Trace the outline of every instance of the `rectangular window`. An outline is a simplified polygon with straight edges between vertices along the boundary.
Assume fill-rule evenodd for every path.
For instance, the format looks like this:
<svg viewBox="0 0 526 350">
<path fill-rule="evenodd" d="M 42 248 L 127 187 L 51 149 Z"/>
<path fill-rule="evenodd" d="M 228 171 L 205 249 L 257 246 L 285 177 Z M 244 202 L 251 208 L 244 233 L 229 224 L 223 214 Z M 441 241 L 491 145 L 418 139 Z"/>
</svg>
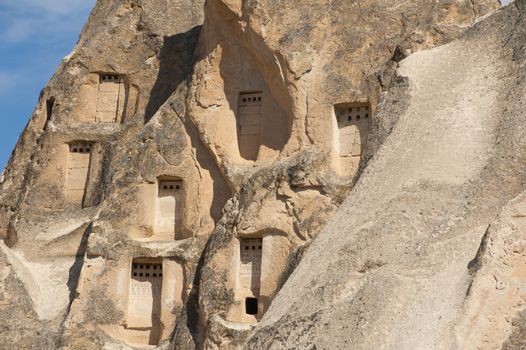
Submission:
<svg viewBox="0 0 526 350">
<path fill-rule="evenodd" d="M 259 299 L 250 297 L 245 299 L 245 313 L 248 315 L 257 315 L 258 313 L 258 300 Z"/>
<path fill-rule="evenodd" d="M 100 83 L 117 83 L 120 81 L 120 77 L 119 75 L 111 74 L 104 74 L 100 75 Z"/>
<path fill-rule="evenodd" d="M 154 280 L 162 278 L 162 263 L 134 263 L 132 266 L 132 278 L 139 280 Z"/>
</svg>

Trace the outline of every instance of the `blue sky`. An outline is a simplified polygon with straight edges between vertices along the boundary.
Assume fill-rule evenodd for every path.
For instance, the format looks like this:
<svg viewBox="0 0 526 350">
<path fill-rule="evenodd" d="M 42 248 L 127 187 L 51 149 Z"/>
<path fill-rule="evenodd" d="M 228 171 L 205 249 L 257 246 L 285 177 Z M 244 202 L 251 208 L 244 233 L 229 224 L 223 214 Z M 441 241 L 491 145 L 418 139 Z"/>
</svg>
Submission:
<svg viewBox="0 0 526 350">
<path fill-rule="evenodd" d="M 35 107 L 40 91 L 48 81 L 63 57 L 71 51 L 77 41 L 81 30 L 96 0 L 0 0 L 0 121 L 2 126 L 0 130 L 0 171 L 4 168 L 21 132 L 25 126 Z"/>
<path fill-rule="evenodd" d="M 96 0 L 0 0 L 0 121 L 2 126 L 0 130 L 0 172 L 4 167 L 19 136 L 34 109 L 40 92 L 55 70 L 62 58 L 68 54 L 72 49 L 95 1 Z M 511 0 L 504 0 L 503 3 L 507 3 Z"/>
</svg>

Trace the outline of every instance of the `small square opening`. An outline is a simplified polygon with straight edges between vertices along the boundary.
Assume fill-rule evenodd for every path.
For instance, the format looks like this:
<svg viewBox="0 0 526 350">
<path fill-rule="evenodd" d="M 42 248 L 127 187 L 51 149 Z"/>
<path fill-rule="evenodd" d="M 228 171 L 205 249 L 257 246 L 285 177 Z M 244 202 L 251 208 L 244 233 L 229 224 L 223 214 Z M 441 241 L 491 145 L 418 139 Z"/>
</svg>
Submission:
<svg viewBox="0 0 526 350">
<path fill-rule="evenodd" d="M 245 309 L 246 314 L 251 315 L 257 315 L 258 313 L 258 299 L 256 298 L 246 298 L 245 301 Z"/>
<path fill-rule="evenodd" d="M 101 75 L 100 76 L 100 83 L 113 82 L 119 82 L 120 77 L 118 76 L 120 75 L 108 74 L 103 74 Z"/>
</svg>

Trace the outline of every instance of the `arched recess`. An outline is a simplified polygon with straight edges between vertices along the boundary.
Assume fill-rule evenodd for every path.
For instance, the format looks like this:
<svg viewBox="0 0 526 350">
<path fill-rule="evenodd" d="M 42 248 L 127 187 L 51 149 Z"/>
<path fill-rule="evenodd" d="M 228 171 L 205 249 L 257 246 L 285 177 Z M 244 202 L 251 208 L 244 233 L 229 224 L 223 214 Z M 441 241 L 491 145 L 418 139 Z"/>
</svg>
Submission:
<svg viewBox="0 0 526 350">
<path fill-rule="evenodd" d="M 195 103 L 189 106 L 188 113 L 198 127 L 203 140 L 219 162 L 235 165 L 267 164 L 273 162 L 284 149 L 291 136 L 293 121 L 292 102 L 278 65 L 246 42 L 244 36 L 239 37 L 232 33 L 216 33 L 217 43 L 209 43 L 211 52 L 207 54 L 208 59 L 201 61 L 196 69 L 196 79 L 206 81 L 206 84 L 197 84 L 194 88 Z"/>
</svg>

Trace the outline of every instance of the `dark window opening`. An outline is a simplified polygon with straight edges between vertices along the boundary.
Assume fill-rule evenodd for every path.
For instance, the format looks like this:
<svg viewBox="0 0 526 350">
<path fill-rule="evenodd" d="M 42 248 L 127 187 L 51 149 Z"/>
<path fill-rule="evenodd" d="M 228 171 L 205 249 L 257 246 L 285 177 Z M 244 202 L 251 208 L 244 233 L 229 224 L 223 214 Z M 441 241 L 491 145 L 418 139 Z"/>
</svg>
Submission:
<svg viewBox="0 0 526 350">
<path fill-rule="evenodd" d="M 46 101 L 46 113 L 47 111 L 46 117 L 46 121 L 44 126 L 44 130 L 47 130 L 48 124 L 51 119 L 53 111 L 54 103 L 55 105 L 55 99 L 53 98 L 51 98 Z"/>
<path fill-rule="evenodd" d="M 258 313 L 258 299 L 256 298 L 246 298 L 245 300 L 245 304 L 246 314 L 251 315 L 257 315 Z"/>
<path fill-rule="evenodd" d="M 101 75 L 100 78 L 100 82 L 118 82 L 119 80 L 119 75 Z"/>
</svg>

